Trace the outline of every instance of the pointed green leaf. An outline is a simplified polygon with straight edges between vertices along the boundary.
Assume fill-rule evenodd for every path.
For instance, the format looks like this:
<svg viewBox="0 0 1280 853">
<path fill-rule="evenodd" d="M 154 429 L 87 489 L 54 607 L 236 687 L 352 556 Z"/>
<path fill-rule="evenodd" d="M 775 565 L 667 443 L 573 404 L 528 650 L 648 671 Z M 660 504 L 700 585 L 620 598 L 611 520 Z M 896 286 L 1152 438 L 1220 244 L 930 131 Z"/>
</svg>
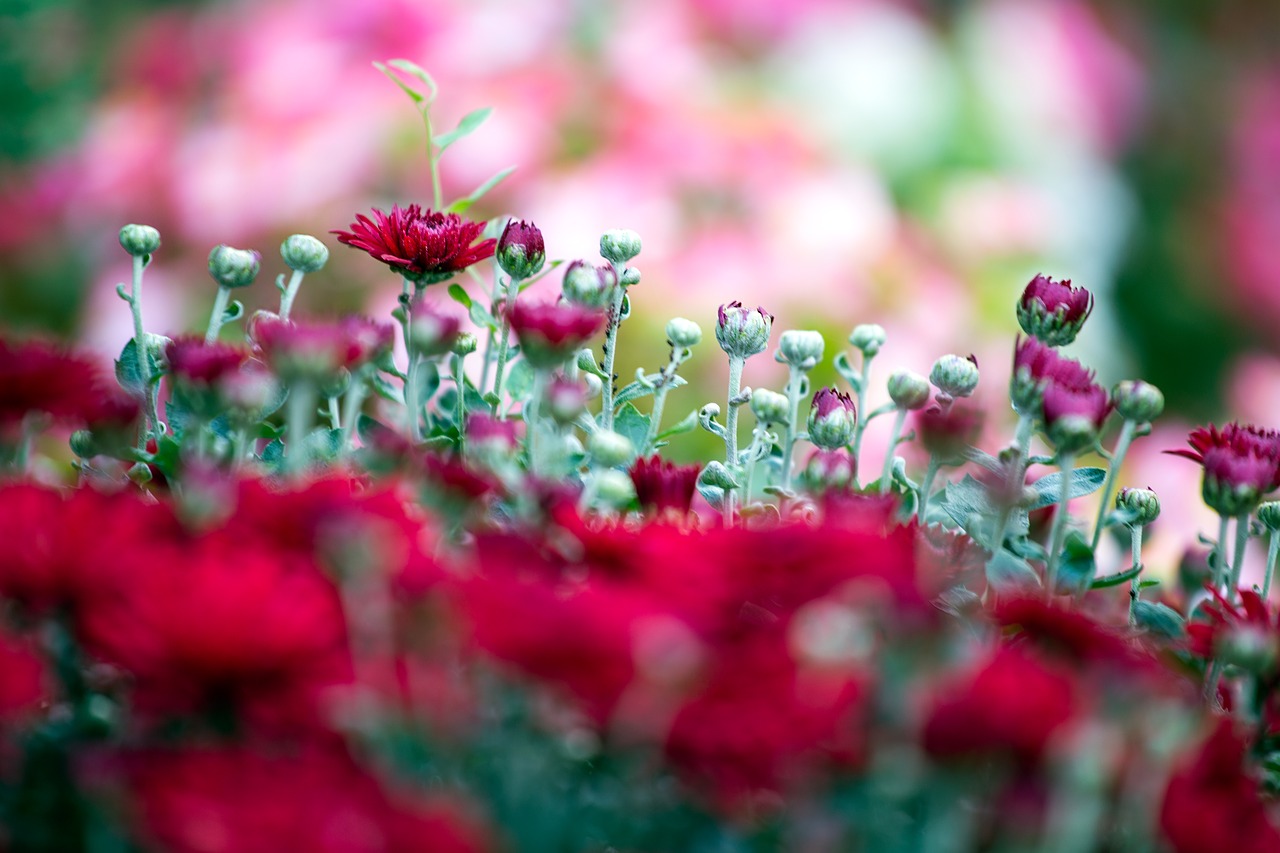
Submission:
<svg viewBox="0 0 1280 853">
<path fill-rule="evenodd" d="M 456 128 L 452 131 L 436 136 L 434 141 L 441 153 L 457 140 L 463 138 L 478 129 L 493 111 L 492 107 L 485 107 L 471 112 L 462 117 Z"/>
<path fill-rule="evenodd" d="M 634 447 L 638 449 L 642 447 L 648 434 L 650 419 L 648 415 L 643 414 L 632 404 L 626 403 L 618 412 L 614 422 L 614 431 L 628 438 Z"/>
<path fill-rule="evenodd" d="M 1090 494 L 1100 488 L 1106 477 L 1106 470 L 1102 468 L 1091 467 L 1072 469 L 1069 490 L 1069 500 Z M 1059 501 L 1062 482 L 1062 472 L 1055 472 L 1041 478 L 1029 486 L 1037 496 L 1035 502 L 1028 508 L 1032 511 L 1055 504 Z"/>
<path fill-rule="evenodd" d="M 1142 566 L 1135 566 L 1120 572 L 1100 577 L 1094 578 L 1091 584 L 1091 589 L 1097 589 L 1113 587 L 1129 581 L 1135 578 L 1140 574 Z"/>
<path fill-rule="evenodd" d="M 1150 633 L 1169 640 L 1178 640 L 1185 634 L 1186 620 L 1174 610 L 1163 604 L 1156 602 L 1139 601 L 1134 608 L 1134 620 L 1136 625 Z"/>
<path fill-rule="evenodd" d="M 521 359 L 512 364 L 504 382 L 504 389 L 513 400 L 527 400 L 532 394 L 534 378 L 534 370 L 525 360 Z"/>
<path fill-rule="evenodd" d="M 457 303 L 470 310 L 472 305 L 472 300 L 461 285 L 455 283 L 450 285 L 447 290 L 448 295 Z"/>
<path fill-rule="evenodd" d="M 986 566 L 986 574 L 988 582 L 999 594 L 1021 594 L 1037 590 L 1042 586 L 1039 576 L 1028 562 L 1002 549 L 989 560 Z"/>
<path fill-rule="evenodd" d="M 659 441 L 669 437 L 694 431 L 697 427 L 698 423 L 698 410 L 694 409 L 684 418 L 672 426 L 658 433 L 656 437 Z"/>
<path fill-rule="evenodd" d="M 452 202 L 446 207 L 446 211 L 460 213 L 464 212 L 493 188 L 515 171 L 515 165 L 502 170 L 483 183 L 467 196 Z"/>
</svg>

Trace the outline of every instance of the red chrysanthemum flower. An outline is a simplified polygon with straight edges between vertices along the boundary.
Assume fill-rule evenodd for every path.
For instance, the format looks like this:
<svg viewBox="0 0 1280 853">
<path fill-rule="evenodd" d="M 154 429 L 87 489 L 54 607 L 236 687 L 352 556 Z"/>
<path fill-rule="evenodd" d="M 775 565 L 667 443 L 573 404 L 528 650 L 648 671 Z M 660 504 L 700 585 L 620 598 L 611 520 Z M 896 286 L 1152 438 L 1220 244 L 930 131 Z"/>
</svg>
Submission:
<svg viewBox="0 0 1280 853">
<path fill-rule="evenodd" d="M 1028 283 L 1018 304 L 1017 313 L 1020 324 L 1025 332 L 1051 346 L 1063 346 L 1073 341 L 1091 312 L 1093 305 L 1093 295 L 1085 288 L 1072 287 L 1070 280 L 1057 281 L 1044 275 L 1037 275 Z"/>
<path fill-rule="evenodd" d="M 534 367 L 547 368 L 558 367 L 604 326 L 605 314 L 599 310 L 566 303 L 539 303 L 517 300 L 508 305 L 506 309 L 512 330 L 518 338 L 523 355 Z"/>
<path fill-rule="evenodd" d="M 1015 381 L 1025 376 L 1038 386 L 1048 381 L 1070 389 L 1082 389 L 1094 384 L 1094 372 L 1084 367 L 1078 361 L 1061 356 L 1054 348 L 1045 345 L 1033 337 L 1021 338 L 1016 342 L 1013 374 Z"/>
<path fill-rule="evenodd" d="M 125 395 L 96 362 L 81 354 L 64 350 L 50 344 L 36 341 L 17 343 L 0 339 L 0 431 L 16 426 L 29 414 L 43 414 L 60 423 L 92 426 L 102 422 L 128 424 L 136 420 L 141 412 L 138 403 Z"/>
<path fill-rule="evenodd" d="M 489 239 L 476 243 L 484 228 L 484 224 L 462 219 L 458 214 L 424 210 L 416 203 L 403 208 L 393 205 L 390 215 L 375 207 L 372 219 L 358 214 L 349 231 L 333 230 L 339 242 L 365 251 L 394 270 L 422 285 L 444 281 L 468 267 L 493 255 L 498 241 Z"/>
<path fill-rule="evenodd" d="M 656 454 L 648 458 L 637 458 L 629 470 L 641 506 L 660 515 L 671 509 L 681 516 L 687 515 L 690 510 L 700 470 L 698 465 L 682 466 L 661 460 Z"/>
<path fill-rule="evenodd" d="M 348 317 L 335 323 L 284 321 L 272 316 L 262 316 L 253 324 L 252 333 L 265 362 L 285 379 L 301 377 L 323 380 L 343 369 L 353 370 L 374 359 L 391 347 L 395 331 L 388 325 L 360 317 Z"/>
<path fill-rule="evenodd" d="M 1280 487 L 1280 434 L 1272 430 L 1263 430 L 1251 425 L 1229 423 L 1220 430 L 1214 425 L 1194 429 L 1187 438 L 1192 450 L 1179 449 L 1165 452 L 1198 462 L 1203 466 L 1202 495 L 1206 503 L 1220 514 L 1234 516 L 1251 511 L 1264 495 Z"/>
<path fill-rule="evenodd" d="M 1233 604 L 1216 590 L 1212 590 L 1214 600 L 1200 610 L 1203 617 L 1195 619 L 1187 625 L 1187 646 L 1192 653 L 1207 661 L 1217 659 L 1246 668 L 1262 676 L 1273 672 L 1280 661 L 1280 619 L 1272 607 L 1253 590 L 1243 589 L 1239 591 L 1241 604 Z"/>
</svg>

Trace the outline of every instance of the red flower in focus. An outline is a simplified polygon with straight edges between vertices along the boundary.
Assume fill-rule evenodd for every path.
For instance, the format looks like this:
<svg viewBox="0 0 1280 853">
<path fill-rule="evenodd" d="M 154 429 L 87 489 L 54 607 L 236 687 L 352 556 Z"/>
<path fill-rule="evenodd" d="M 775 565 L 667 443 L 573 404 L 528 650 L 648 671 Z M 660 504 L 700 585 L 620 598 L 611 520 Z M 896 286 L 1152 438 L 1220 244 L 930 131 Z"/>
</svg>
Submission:
<svg viewBox="0 0 1280 853">
<path fill-rule="evenodd" d="M 1214 425 L 1194 429 L 1187 438 L 1192 450 L 1179 449 L 1165 452 L 1200 463 L 1203 467 L 1202 496 L 1210 507 L 1224 515 L 1238 515 L 1252 510 L 1263 495 L 1280 487 L 1280 434 L 1272 430 L 1263 430 L 1251 425 L 1229 423 L 1220 430 Z"/>
<path fill-rule="evenodd" d="M 488 849 L 485 833 L 453 805 L 441 801 L 403 802 L 391 799 L 373 776 L 335 749 L 312 747 L 277 752 L 241 747 L 224 749 L 196 748 L 138 753 L 125 758 L 141 834 L 159 849 L 185 853 L 272 853 L 289 850 L 320 853 L 408 853 L 429 848 L 444 853 L 464 853 Z"/>
<path fill-rule="evenodd" d="M 1091 312 L 1093 305 L 1093 296 L 1087 289 L 1072 287 L 1070 280 L 1057 281 L 1044 275 L 1037 275 L 1027 284 L 1019 303 L 1017 312 L 1020 325 L 1024 331 L 1051 346 L 1063 346 L 1073 341 Z"/>
<path fill-rule="evenodd" d="M 93 425 L 103 422 L 114 424 L 131 424 L 141 415 L 138 403 L 125 395 L 97 364 L 84 355 L 65 351 L 51 344 L 40 342 L 15 343 L 0 339 L 0 431 L 16 427 L 29 414 L 43 414 L 60 423 Z"/>
<path fill-rule="evenodd" d="M 989 659 L 970 671 L 958 675 L 941 687 L 922 734 L 923 747 L 935 757 L 958 757 L 1002 752 L 1024 761 L 1035 761 L 1041 756 L 1053 735 L 1080 711 L 1081 702 L 1074 679 L 1067 669 L 1051 665 L 1019 648 L 1002 646 Z"/>
<path fill-rule="evenodd" d="M 679 466 L 671 462 L 661 460 L 656 454 L 648 458 L 637 458 L 629 470 L 641 506 L 658 514 L 673 510 L 680 516 L 686 516 L 690 511 L 700 469 L 697 465 Z"/>
<path fill-rule="evenodd" d="M 605 316 L 602 311 L 571 304 L 543 303 L 515 300 L 506 307 L 510 324 L 520 343 L 522 353 L 533 366 L 541 368 L 554 368 L 561 364 L 603 327 Z"/>
<path fill-rule="evenodd" d="M 372 219 L 358 214 L 349 231 L 333 230 L 339 242 L 365 251 L 394 270 L 422 285 L 443 281 L 472 265 L 493 255 L 497 241 L 490 239 L 475 243 L 485 228 L 484 224 L 461 219 L 458 214 L 424 210 L 416 203 L 403 208 L 394 205 L 389 215 L 375 207 Z"/>
<path fill-rule="evenodd" d="M 1197 752 L 1176 769 L 1166 789 L 1160 812 L 1160 825 L 1175 853 L 1218 853 L 1223 850 L 1238 853 L 1266 853 L 1280 849 L 1280 832 L 1269 819 L 1258 780 L 1247 772 L 1245 763 L 1248 744 L 1234 731 L 1232 719 L 1218 720 L 1216 727 Z"/>
</svg>

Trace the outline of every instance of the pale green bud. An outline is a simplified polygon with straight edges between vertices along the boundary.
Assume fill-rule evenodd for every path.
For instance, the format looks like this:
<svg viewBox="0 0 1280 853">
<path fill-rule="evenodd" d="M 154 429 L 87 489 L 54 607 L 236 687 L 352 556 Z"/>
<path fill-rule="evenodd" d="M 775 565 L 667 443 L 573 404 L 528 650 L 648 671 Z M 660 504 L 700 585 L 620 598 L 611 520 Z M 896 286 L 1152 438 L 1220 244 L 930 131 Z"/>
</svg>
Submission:
<svg viewBox="0 0 1280 853">
<path fill-rule="evenodd" d="M 642 246 L 640 235 L 635 231 L 628 229 L 616 229 L 605 232 L 600 239 L 600 255 L 615 264 L 624 264 L 639 254 Z"/>
<path fill-rule="evenodd" d="M 898 370 L 890 376 L 887 385 L 890 398 L 899 409 L 915 410 L 923 408 L 928 404 L 931 392 L 928 380 L 918 374 L 908 370 Z"/>
<path fill-rule="evenodd" d="M 313 273 L 323 268 L 327 262 L 330 252 L 323 243 L 313 236 L 302 234 L 294 234 L 286 239 L 281 245 L 280 250 L 283 260 L 290 269 L 304 273 Z"/>
</svg>

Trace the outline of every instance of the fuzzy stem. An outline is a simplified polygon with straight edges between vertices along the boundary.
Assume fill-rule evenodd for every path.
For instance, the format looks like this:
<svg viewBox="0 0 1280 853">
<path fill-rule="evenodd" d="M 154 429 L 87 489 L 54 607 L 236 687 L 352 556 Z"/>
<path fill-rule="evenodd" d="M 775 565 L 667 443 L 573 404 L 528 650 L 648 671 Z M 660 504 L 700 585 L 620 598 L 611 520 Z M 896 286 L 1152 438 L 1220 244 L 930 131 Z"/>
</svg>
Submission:
<svg viewBox="0 0 1280 853">
<path fill-rule="evenodd" d="M 602 407 L 601 418 L 603 429 L 612 430 L 614 421 L 613 402 L 614 367 L 617 337 L 621 321 L 622 302 L 625 297 L 625 288 L 619 283 L 616 287 L 607 317 L 606 338 L 603 347 L 604 362 L 603 369 L 605 376 L 602 383 Z M 614 265 L 615 273 L 621 275 L 616 265 Z"/>
<path fill-rule="evenodd" d="M 510 331 L 509 308 L 510 295 L 518 288 L 516 279 L 509 280 L 504 292 L 504 301 L 498 341 L 498 353 L 494 384 L 494 394 L 498 399 L 496 407 L 499 419 L 504 419 L 504 411 L 501 400 L 505 378 L 505 369 L 509 355 L 509 341 Z"/>
<path fill-rule="evenodd" d="M 223 324 L 223 320 L 230 297 L 230 289 L 221 285 L 218 290 L 205 338 L 205 343 L 210 344 L 217 340 L 219 332 Z"/>
<path fill-rule="evenodd" d="M 797 428 L 798 414 L 804 379 L 804 371 L 795 365 L 791 365 L 789 379 L 785 390 L 788 398 L 788 418 L 785 427 L 782 464 L 781 487 L 789 490 L 791 482 L 794 448 L 797 438 Z"/>
<path fill-rule="evenodd" d="M 406 414 L 410 435 L 414 443 L 421 441 L 420 412 L 421 406 L 417 376 L 420 359 L 417 355 L 410 354 L 408 369 L 406 374 L 405 389 Z"/>
<path fill-rule="evenodd" d="M 662 370 L 654 392 L 654 401 L 650 416 L 649 426 L 643 447 L 639 448 L 639 456 L 645 456 L 650 452 L 657 440 L 665 404 L 665 399 L 671 388 L 670 384 L 681 362 L 681 348 L 673 346 L 671 352 L 668 364 Z"/>
<path fill-rule="evenodd" d="M 1215 589 L 1222 590 L 1228 581 L 1228 559 L 1227 542 L 1230 517 L 1220 514 L 1218 536 L 1213 552 L 1216 557 L 1214 573 L 1212 581 Z"/>
<path fill-rule="evenodd" d="M 541 407 L 546 386 L 547 376 L 545 371 L 539 369 L 534 371 L 531 396 L 525 407 L 524 416 L 526 423 L 527 440 L 529 459 L 529 471 L 537 476 L 544 470 L 543 460 L 540 455 L 541 448 L 539 440 Z"/>
<path fill-rule="evenodd" d="M 1143 539 L 1143 526 L 1134 523 L 1131 527 L 1131 540 L 1132 568 L 1138 568 L 1139 572 L 1131 582 L 1130 592 L 1129 623 L 1132 627 L 1136 622 L 1136 607 L 1140 600 L 1141 582 L 1141 554 Z"/>
<path fill-rule="evenodd" d="M 317 390 L 312 382 L 305 380 L 295 382 L 289 390 L 286 412 L 286 423 L 288 439 L 284 461 L 285 475 L 296 476 L 302 473 L 306 460 L 305 446 L 316 405 Z"/>
<path fill-rule="evenodd" d="M 144 389 L 145 411 L 147 422 L 147 433 L 140 437 L 140 445 L 144 448 L 148 434 L 159 437 L 159 419 L 156 389 L 152 383 L 147 355 L 142 313 L 142 293 L 143 277 L 146 261 L 143 256 L 133 256 L 132 261 L 132 285 L 129 302 L 133 319 L 136 367 L 138 375 Z"/>
<path fill-rule="evenodd" d="M 352 439 L 358 417 L 367 392 L 365 383 L 362 376 L 353 376 L 351 384 L 346 393 L 343 403 L 342 432 L 342 447 L 345 452 L 352 448 Z"/>
<path fill-rule="evenodd" d="M 869 419 L 863 416 L 866 409 L 866 391 L 869 383 L 870 367 L 874 355 L 868 355 L 864 353 L 862 357 L 859 386 L 856 390 L 856 410 L 858 417 L 855 426 L 852 450 L 855 464 L 854 487 L 858 486 L 857 466 L 863 435 Z"/>
<path fill-rule="evenodd" d="M 1130 445 L 1133 440 L 1137 424 L 1131 420 L 1124 420 L 1103 486 L 1099 507 L 1090 548 L 1096 552 L 1105 524 L 1105 520 L 1111 501 L 1111 494 Z"/>
<path fill-rule="evenodd" d="M 1272 531 L 1270 536 L 1266 566 L 1262 591 L 1262 597 L 1264 601 L 1268 600 L 1270 587 L 1276 564 L 1278 555 L 1280 555 L 1280 533 Z"/>
<path fill-rule="evenodd" d="M 880 493 L 885 495 L 891 481 L 894 463 L 896 446 L 900 443 L 900 438 L 908 412 L 907 408 L 898 408 L 891 432 L 885 460 L 879 484 Z"/>
<path fill-rule="evenodd" d="M 455 424 L 458 431 L 458 441 L 457 450 L 460 455 L 464 448 L 466 409 L 465 392 L 465 375 L 463 369 L 463 362 L 464 356 L 460 354 L 454 354 L 452 358 L 452 369 L 453 377 L 456 387 Z"/>
<path fill-rule="evenodd" d="M 426 131 L 426 151 L 433 194 L 433 210 L 440 211 L 443 207 L 443 194 L 439 171 L 439 158 L 440 154 L 437 150 L 434 140 L 433 127 L 428 104 L 421 109 Z"/>
<path fill-rule="evenodd" d="M 737 471 L 738 451 L 737 431 L 738 421 L 738 406 L 735 401 L 741 392 L 741 378 L 745 362 L 745 358 L 730 356 L 725 428 L 726 464 L 731 474 Z M 726 489 L 724 497 L 724 518 L 726 525 L 732 525 L 734 518 L 734 490 Z"/>
<path fill-rule="evenodd" d="M 1230 585 L 1227 591 L 1228 601 L 1235 602 L 1238 597 L 1238 591 L 1249 534 L 1249 525 L 1250 515 L 1246 512 L 1236 517 L 1236 533 L 1230 578 Z"/>
<path fill-rule="evenodd" d="M 330 422 L 330 428 L 338 431 L 341 427 L 341 418 L 339 406 L 339 399 L 335 396 L 327 397 L 327 410 Z"/>
<path fill-rule="evenodd" d="M 1029 452 L 1034 420 L 1030 414 L 1020 413 L 1015 435 L 1015 455 L 1009 478 L 1009 487 L 1011 491 L 1015 489 L 1020 492 L 1025 480 L 1025 465 Z M 994 550 L 1003 547 L 1004 538 L 1014 507 L 1012 505 L 1004 507 L 1001 511 L 995 537 L 992 543 Z"/>
<path fill-rule="evenodd" d="M 931 454 L 927 467 L 925 476 L 920 489 L 917 510 L 917 517 L 921 524 L 927 524 L 926 512 L 936 476 L 940 468 L 940 461 Z"/>
<path fill-rule="evenodd" d="M 1050 601 L 1056 593 L 1056 583 L 1058 567 L 1067 529 L 1071 480 L 1075 460 L 1073 453 L 1060 454 L 1059 466 L 1062 473 L 1062 484 L 1058 503 L 1054 517 L 1046 573 L 1046 596 Z"/>
<path fill-rule="evenodd" d="M 280 303 L 279 316 L 281 320 L 288 321 L 293 303 L 300 288 L 304 275 L 302 271 L 294 269 L 285 290 L 282 294 Z"/>
</svg>

